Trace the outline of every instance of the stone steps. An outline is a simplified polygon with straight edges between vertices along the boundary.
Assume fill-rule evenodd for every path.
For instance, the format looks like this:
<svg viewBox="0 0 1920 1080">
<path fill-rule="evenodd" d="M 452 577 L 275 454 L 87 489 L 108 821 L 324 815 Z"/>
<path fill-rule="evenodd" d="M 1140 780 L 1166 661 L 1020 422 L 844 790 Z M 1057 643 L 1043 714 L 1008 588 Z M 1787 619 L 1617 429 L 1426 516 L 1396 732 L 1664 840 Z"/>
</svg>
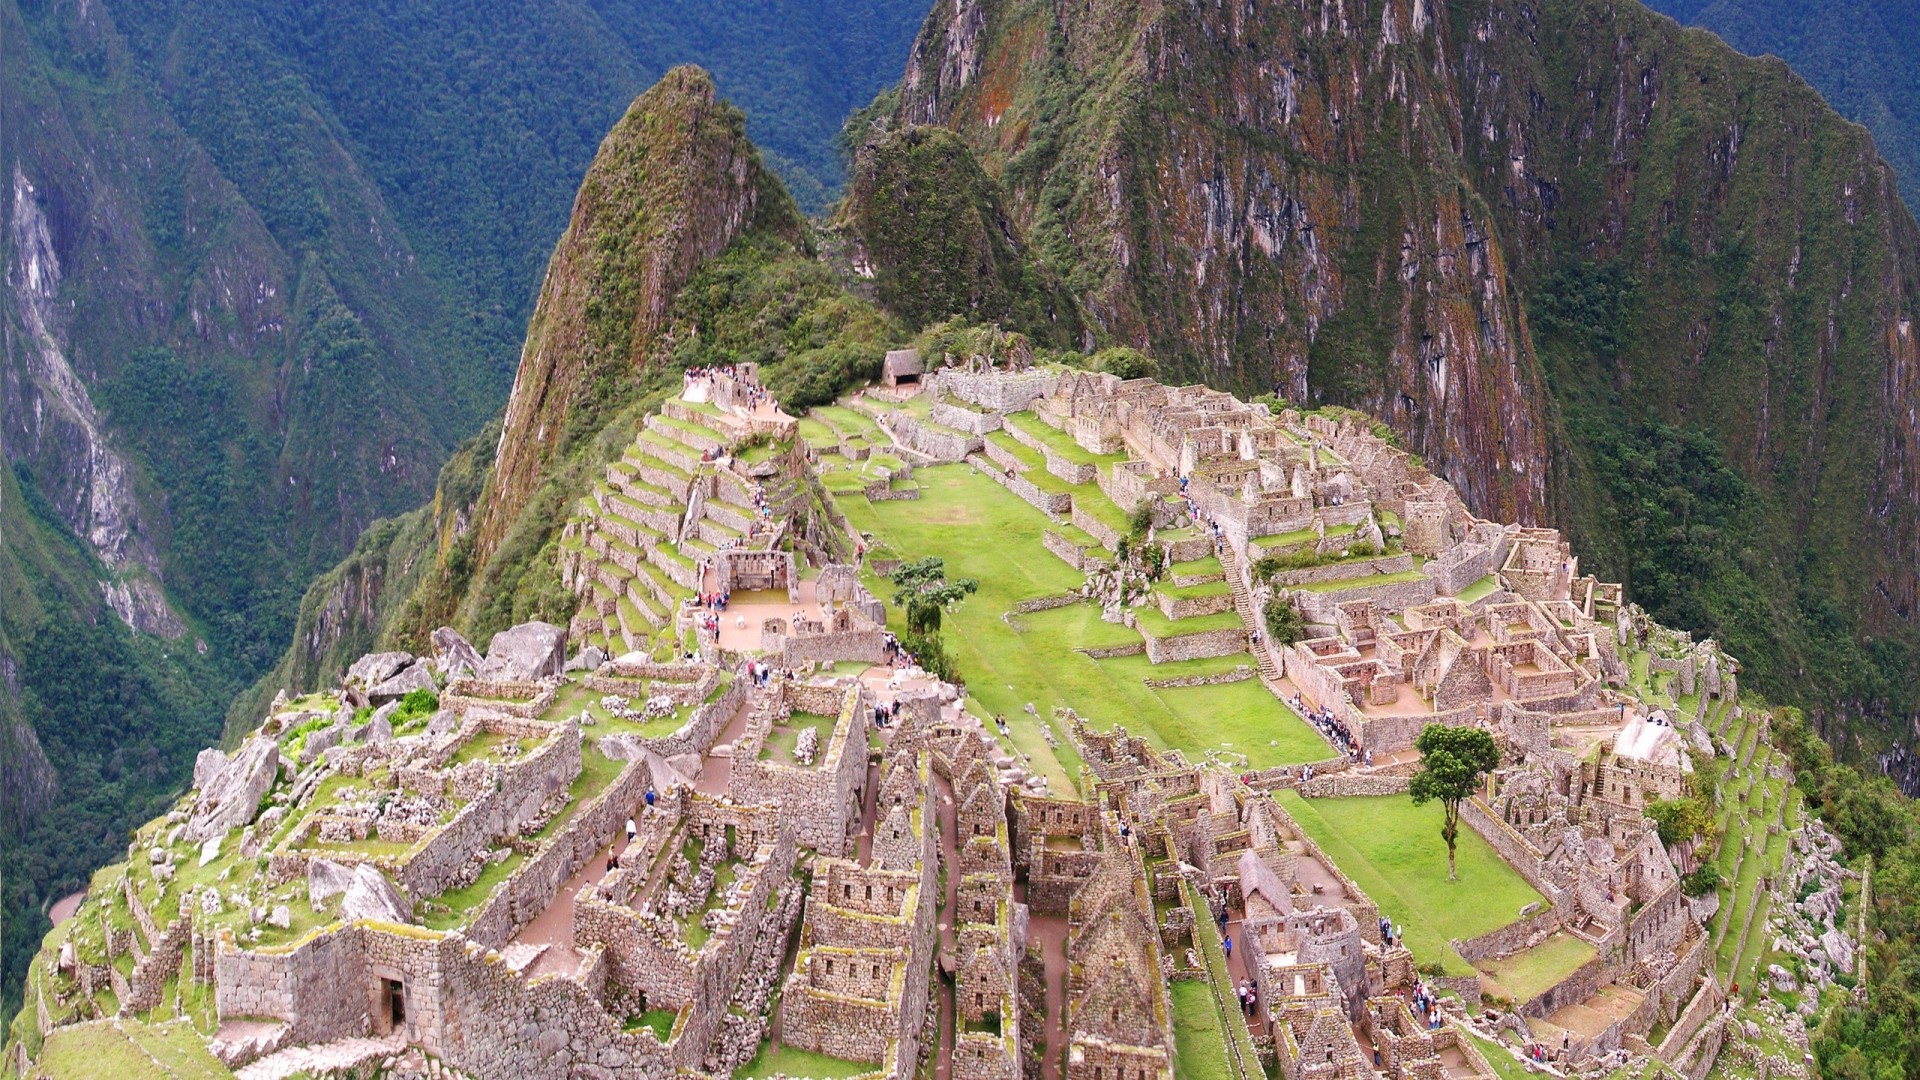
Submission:
<svg viewBox="0 0 1920 1080">
<path fill-rule="evenodd" d="M 262 1058 L 236 1071 L 237 1080 L 286 1080 L 302 1073 L 315 1076 L 346 1071 L 402 1053 L 406 1045 L 403 1035 L 396 1034 L 381 1038 L 347 1038 L 324 1044 L 288 1048 Z"/>
<path fill-rule="evenodd" d="M 1251 593 L 1246 586 L 1239 571 L 1237 555 L 1229 547 L 1223 547 L 1218 556 L 1225 576 L 1229 584 L 1235 610 L 1239 613 L 1247 630 L 1259 635 L 1258 644 L 1251 648 L 1261 676 L 1267 683 L 1277 683 L 1283 676 L 1277 662 L 1274 658 Z"/>
</svg>

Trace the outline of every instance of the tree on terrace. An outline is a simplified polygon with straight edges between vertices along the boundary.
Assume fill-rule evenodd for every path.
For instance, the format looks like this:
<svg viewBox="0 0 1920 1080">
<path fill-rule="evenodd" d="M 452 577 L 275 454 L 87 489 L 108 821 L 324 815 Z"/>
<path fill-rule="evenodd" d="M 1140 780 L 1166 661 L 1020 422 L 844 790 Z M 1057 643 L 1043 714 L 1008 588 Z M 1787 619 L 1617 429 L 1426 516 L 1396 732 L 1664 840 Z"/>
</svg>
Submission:
<svg viewBox="0 0 1920 1080">
<path fill-rule="evenodd" d="M 1461 803 L 1472 795 L 1482 776 L 1500 765 L 1500 753 L 1489 732 L 1481 728 L 1428 724 L 1414 744 L 1423 757 L 1419 769 L 1411 779 L 1409 791 L 1415 806 L 1438 800 L 1445 811 L 1441 834 L 1448 848 L 1449 880 L 1457 880 L 1455 856 Z"/>
<path fill-rule="evenodd" d="M 909 630 L 918 636 L 939 633 L 944 612 L 978 589 L 978 583 L 975 579 L 959 578 L 949 581 L 945 576 L 944 561 L 941 557 L 927 557 L 901 564 L 889 577 L 896 590 L 894 603 L 905 608 Z"/>
</svg>

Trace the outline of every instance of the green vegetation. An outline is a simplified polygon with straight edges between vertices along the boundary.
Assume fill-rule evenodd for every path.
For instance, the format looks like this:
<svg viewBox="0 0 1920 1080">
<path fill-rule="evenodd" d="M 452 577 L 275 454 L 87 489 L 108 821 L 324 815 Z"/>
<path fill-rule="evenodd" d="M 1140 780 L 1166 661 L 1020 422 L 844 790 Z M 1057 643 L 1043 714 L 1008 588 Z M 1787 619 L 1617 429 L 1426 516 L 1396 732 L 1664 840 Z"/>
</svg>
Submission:
<svg viewBox="0 0 1920 1080">
<path fill-rule="evenodd" d="M 1569 933 L 1558 932 L 1536 945 L 1502 959 L 1483 961 L 1480 969 L 1500 985 L 1500 996 L 1511 998 L 1516 1004 L 1525 1002 L 1555 985 L 1597 954 L 1592 946 Z"/>
<path fill-rule="evenodd" d="M 1163 748 L 1182 748 L 1192 757 L 1211 749 L 1244 756 L 1257 768 L 1325 759 L 1331 753 L 1322 739 L 1255 679 L 1212 686 L 1159 689 L 1147 687 L 1143 680 L 1226 671 L 1252 660 L 1246 655 L 1152 666 L 1140 655 L 1095 660 L 1075 650 L 1138 644 L 1140 636 L 1123 626 L 1102 622 L 1097 607 L 1082 603 L 1002 619 L 1018 601 L 1062 594 L 1079 586 L 1085 578 L 1040 546 L 1050 520 L 986 476 L 963 464 L 917 470 L 923 493 L 919 500 L 870 503 L 856 495 L 835 500 L 855 528 L 898 550 L 940 556 L 947 572 L 977 579 L 980 591 L 943 622 L 945 645 L 966 677 L 971 707 L 982 716 L 1006 716 L 1013 745 L 1061 792 L 1073 790 L 1078 767 L 1064 729 L 1052 718 L 1055 707 L 1072 707 L 1098 730 L 1120 723 Z M 1040 732 L 1039 724 L 1053 724 L 1057 742 L 1050 746 Z M 885 596 L 886 584 L 870 577 L 868 587 Z M 897 630 L 906 628 L 902 612 L 890 613 Z M 994 536 L 994 544 L 977 543 L 979 536 Z M 1025 714 L 1031 702 L 1039 718 Z"/>
<path fill-rule="evenodd" d="M 1176 1071 L 1183 1078 L 1192 1077 L 1201 1080 L 1233 1080 L 1234 1074 L 1226 1057 L 1225 1044 L 1227 1037 L 1222 1012 L 1208 983 L 1203 980 L 1193 979 L 1171 983 L 1170 990 L 1177 1052 Z"/>
<path fill-rule="evenodd" d="M 840 1080 L 863 1075 L 880 1069 L 877 1064 L 852 1062 L 792 1047 L 764 1044 L 739 1075 L 744 1080 L 763 1080 L 776 1076 L 808 1077 L 817 1080 Z"/>
<path fill-rule="evenodd" d="M 1461 802 L 1475 794 L 1481 777 L 1500 765 L 1500 753 L 1489 732 L 1482 728 L 1428 724 L 1414 743 L 1421 756 L 1419 768 L 1411 778 L 1408 792 L 1416 807 L 1431 801 L 1440 802 L 1444 814 L 1440 832 L 1448 850 L 1449 879 L 1454 879 Z"/>
<path fill-rule="evenodd" d="M 131 1080 L 212 1080 L 233 1075 L 209 1052 L 205 1042 L 189 1022 L 177 1021 L 162 1025 L 149 1025 L 134 1021 L 103 1021 L 57 1029 L 47 1037 L 38 1067 L 49 1077 L 109 1076 Z"/>
<path fill-rule="evenodd" d="M 1466 829 L 1458 836 L 1457 874 L 1451 877 L 1433 842 L 1445 819 L 1439 805 L 1418 806 L 1401 796 L 1303 799 L 1290 790 L 1277 796 L 1303 829 L 1379 906 L 1382 914 L 1403 928 L 1406 942 L 1420 964 L 1439 963 L 1449 975 L 1470 975 L 1474 969 L 1451 948 L 1450 940 L 1475 937 L 1514 922 L 1525 905 L 1545 902 L 1477 833 Z"/>
<path fill-rule="evenodd" d="M 997 183 L 982 170 L 965 143 L 949 129 L 933 126 L 913 126 L 878 134 L 857 148 L 849 191 L 839 213 L 859 237 L 877 272 L 877 289 L 881 303 L 913 323 L 925 323 L 956 315 L 1002 323 L 1052 345 L 1076 344 L 1081 329 L 1078 307 L 1052 274 L 1030 256 L 1003 204 Z"/>
</svg>

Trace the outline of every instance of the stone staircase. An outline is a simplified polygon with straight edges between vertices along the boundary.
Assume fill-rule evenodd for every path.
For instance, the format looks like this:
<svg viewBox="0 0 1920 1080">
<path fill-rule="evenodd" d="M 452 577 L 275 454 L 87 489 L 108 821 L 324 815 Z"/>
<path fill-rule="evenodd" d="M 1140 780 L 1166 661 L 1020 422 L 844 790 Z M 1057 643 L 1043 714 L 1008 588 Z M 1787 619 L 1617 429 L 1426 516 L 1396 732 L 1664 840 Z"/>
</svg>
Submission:
<svg viewBox="0 0 1920 1080">
<path fill-rule="evenodd" d="M 396 1033 L 383 1038 L 348 1038 L 313 1046 L 297 1046 L 278 1051 L 241 1068 L 234 1073 L 239 1080 L 285 1080 L 298 1075 L 320 1076 L 344 1072 L 400 1054 L 406 1047 L 404 1035 Z"/>
<path fill-rule="evenodd" d="M 1258 643 L 1251 649 L 1261 677 L 1271 689 L 1281 680 L 1282 673 L 1271 647 L 1264 624 L 1253 595 L 1245 582 L 1239 566 L 1239 558 L 1229 545 L 1222 545 L 1218 557 L 1230 588 L 1235 609 L 1240 615 L 1248 632 L 1259 634 Z"/>
</svg>

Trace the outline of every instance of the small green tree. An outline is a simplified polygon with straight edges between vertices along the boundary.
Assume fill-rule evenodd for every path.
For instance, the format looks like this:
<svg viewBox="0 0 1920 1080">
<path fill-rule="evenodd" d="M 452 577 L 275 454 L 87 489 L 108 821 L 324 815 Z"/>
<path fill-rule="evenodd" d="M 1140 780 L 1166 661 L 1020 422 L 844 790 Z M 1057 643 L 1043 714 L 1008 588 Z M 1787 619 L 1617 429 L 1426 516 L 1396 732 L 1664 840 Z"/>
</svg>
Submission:
<svg viewBox="0 0 1920 1080">
<path fill-rule="evenodd" d="M 1482 776 L 1500 765 L 1500 753 L 1488 731 L 1475 727 L 1453 727 L 1441 724 L 1428 724 L 1414 744 L 1422 756 L 1420 767 L 1411 779 L 1409 791 L 1415 806 L 1438 799 L 1444 810 L 1442 834 L 1448 849 L 1449 880 L 1457 880 L 1456 855 L 1460 804 L 1472 795 Z"/>
<path fill-rule="evenodd" d="M 1274 596 L 1267 601 L 1263 614 L 1270 641 L 1276 646 L 1287 646 L 1303 639 L 1306 634 L 1306 623 L 1304 617 L 1292 603 L 1282 597 Z"/>
<path fill-rule="evenodd" d="M 1672 800 L 1659 800 L 1649 803 L 1645 808 L 1645 814 L 1654 821 L 1663 845 L 1670 847 L 1688 840 L 1697 835 L 1709 835 L 1715 826 L 1711 808 L 1704 800 L 1697 797 L 1684 797 Z"/>
<path fill-rule="evenodd" d="M 946 579 L 942 557 L 928 557 L 901 564 L 889 577 L 896 590 L 894 603 L 905 608 L 909 630 L 918 635 L 929 636 L 939 633 L 944 612 L 978 589 L 978 581 L 968 578 Z"/>
<path fill-rule="evenodd" d="M 1095 370 L 1113 374 L 1122 379 L 1150 378 L 1159 375 L 1159 366 L 1156 360 L 1134 348 L 1123 346 L 1117 346 L 1097 351 L 1090 359 Z"/>
</svg>

